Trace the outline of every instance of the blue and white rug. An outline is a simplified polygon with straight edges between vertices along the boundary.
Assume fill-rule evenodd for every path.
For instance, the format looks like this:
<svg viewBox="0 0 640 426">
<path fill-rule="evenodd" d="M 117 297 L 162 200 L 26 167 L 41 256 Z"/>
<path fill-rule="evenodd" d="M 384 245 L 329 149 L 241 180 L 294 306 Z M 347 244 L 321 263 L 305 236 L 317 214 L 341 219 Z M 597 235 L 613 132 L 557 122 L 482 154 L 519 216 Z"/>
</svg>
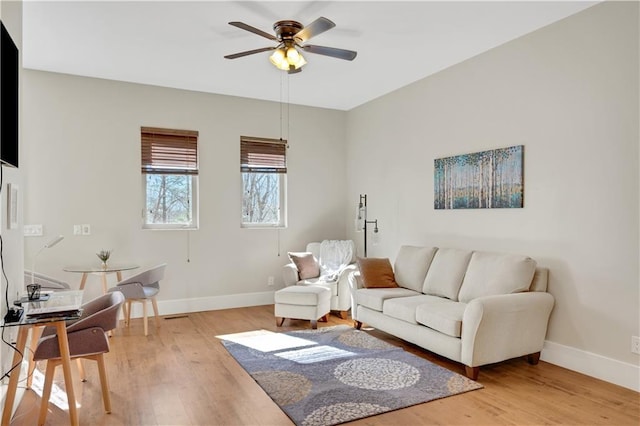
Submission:
<svg viewBox="0 0 640 426">
<path fill-rule="evenodd" d="M 276 333 L 264 330 L 231 335 L 219 336 L 227 350 L 291 419 L 298 426 L 334 425 L 482 388 L 480 384 L 461 375 L 434 364 L 349 326 L 337 326 L 310 330 Z"/>
</svg>

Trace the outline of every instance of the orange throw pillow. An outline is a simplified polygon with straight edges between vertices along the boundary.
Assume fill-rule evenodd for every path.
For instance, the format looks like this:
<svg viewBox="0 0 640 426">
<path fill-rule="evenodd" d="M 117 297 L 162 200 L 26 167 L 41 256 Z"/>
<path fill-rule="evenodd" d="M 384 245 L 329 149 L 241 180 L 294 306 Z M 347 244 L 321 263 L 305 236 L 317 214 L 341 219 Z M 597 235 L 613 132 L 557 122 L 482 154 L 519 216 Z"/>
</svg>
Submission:
<svg viewBox="0 0 640 426">
<path fill-rule="evenodd" d="M 389 259 L 385 258 L 358 258 L 357 261 L 363 283 L 365 288 L 392 288 L 399 287 L 395 280 L 394 273 Z"/>
</svg>

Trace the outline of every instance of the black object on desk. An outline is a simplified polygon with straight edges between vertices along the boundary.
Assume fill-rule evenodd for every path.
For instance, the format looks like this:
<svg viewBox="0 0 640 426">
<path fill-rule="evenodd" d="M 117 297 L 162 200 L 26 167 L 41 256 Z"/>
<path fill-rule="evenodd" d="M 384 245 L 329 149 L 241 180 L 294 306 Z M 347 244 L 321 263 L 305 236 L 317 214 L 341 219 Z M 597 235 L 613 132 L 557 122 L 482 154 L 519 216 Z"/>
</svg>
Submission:
<svg viewBox="0 0 640 426">
<path fill-rule="evenodd" d="M 21 308 L 11 307 L 8 311 L 4 318 L 4 323 L 6 324 L 15 323 L 19 323 L 23 315 L 24 310 Z"/>
</svg>

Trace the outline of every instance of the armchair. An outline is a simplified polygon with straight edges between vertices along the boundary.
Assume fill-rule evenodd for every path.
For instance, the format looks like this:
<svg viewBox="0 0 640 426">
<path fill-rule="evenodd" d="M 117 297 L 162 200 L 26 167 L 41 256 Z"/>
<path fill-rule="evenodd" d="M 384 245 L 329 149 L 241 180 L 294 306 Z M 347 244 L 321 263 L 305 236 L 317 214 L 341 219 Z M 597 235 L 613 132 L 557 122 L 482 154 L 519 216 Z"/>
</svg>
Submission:
<svg viewBox="0 0 640 426">
<path fill-rule="evenodd" d="M 357 269 L 355 262 L 355 252 L 352 241 L 348 241 L 345 245 L 350 246 L 352 255 L 348 265 L 342 269 L 337 276 L 333 277 L 327 276 L 325 271 L 323 271 L 323 264 L 321 260 L 321 248 L 322 244 L 319 242 L 311 242 L 306 247 L 306 252 L 311 254 L 317 265 L 319 265 L 318 272 L 315 277 L 300 276 L 300 271 L 293 261 L 283 267 L 283 280 L 285 286 L 300 285 L 312 285 L 326 287 L 331 291 L 330 305 L 330 309 L 337 312 L 342 319 L 347 319 L 347 313 L 351 307 L 351 297 L 348 276 Z"/>
<path fill-rule="evenodd" d="M 74 322 L 69 322 L 66 328 L 71 359 L 90 359 L 97 362 L 100 377 L 104 407 L 107 413 L 111 413 L 111 403 L 103 353 L 109 352 L 109 340 L 105 333 L 117 326 L 119 310 L 125 299 L 121 292 L 114 292 L 99 297 L 83 305 L 82 317 Z M 47 360 L 41 407 L 38 424 L 44 424 L 46 419 L 48 403 L 51 391 L 55 369 L 61 362 L 57 336 L 55 327 L 46 327 L 33 354 L 33 361 Z M 85 380 L 84 369 L 79 361 L 80 374 L 83 381 Z M 74 404 L 75 400 L 68 403 Z"/>
</svg>

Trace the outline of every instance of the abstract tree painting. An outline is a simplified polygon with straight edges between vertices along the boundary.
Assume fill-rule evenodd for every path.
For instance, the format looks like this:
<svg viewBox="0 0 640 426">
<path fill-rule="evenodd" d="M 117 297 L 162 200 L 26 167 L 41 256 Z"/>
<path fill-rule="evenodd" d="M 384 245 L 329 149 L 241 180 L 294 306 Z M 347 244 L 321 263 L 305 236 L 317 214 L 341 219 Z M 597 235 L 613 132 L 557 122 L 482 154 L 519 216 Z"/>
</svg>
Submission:
<svg viewBox="0 0 640 426">
<path fill-rule="evenodd" d="M 524 145 L 510 147 L 438 159 L 434 159 L 434 209 L 440 209 L 510 208 L 523 208 L 523 179 Z"/>
</svg>

